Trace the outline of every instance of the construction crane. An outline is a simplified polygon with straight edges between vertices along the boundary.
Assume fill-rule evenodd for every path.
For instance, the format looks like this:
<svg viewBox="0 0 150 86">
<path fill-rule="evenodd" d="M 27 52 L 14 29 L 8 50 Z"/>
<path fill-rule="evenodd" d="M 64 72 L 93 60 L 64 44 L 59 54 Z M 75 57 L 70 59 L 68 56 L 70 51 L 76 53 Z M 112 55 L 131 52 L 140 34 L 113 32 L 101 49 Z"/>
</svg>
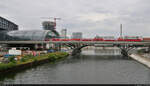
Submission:
<svg viewBox="0 0 150 86">
<path fill-rule="evenodd" d="M 51 17 L 40 17 L 43 19 L 54 19 L 54 25 L 55 23 L 54 27 L 56 30 L 56 20 L 61 20 L 61 18 Z"/>
</svg>

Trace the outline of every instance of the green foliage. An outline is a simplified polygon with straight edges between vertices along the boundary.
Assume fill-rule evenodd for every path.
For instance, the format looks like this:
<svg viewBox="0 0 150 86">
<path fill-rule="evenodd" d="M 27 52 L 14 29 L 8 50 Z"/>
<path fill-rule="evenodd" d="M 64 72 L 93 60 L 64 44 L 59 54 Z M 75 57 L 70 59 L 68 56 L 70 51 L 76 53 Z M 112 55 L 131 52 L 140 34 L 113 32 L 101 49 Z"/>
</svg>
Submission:
<svg viewBox="0 0 150 86">
<path fill-rule="evenodd" d="M 8 58 L 9 62 L 11 62 L 16 63 L 15 56 L 12 56 Z"/>
<path fill-rule="evenodd" d="M 56 60 L 56 56 L 53 54 L 49 54 L 48 57 L 50 61 L 55 61 Z"/>
<path fill-rule="evenodd" d="M 146 53 L 146 50 L 145 49 L 141 49 L 136 52 L 140 53 Z"/>
<path fill-rule="evenodd" d="M 23 56 L 20 60 L 21 62 L 25 62 L 29 60 L 29 59 L 33 59 L 34 57 L 31 55 L 25 55 L 27 56 Z"/>
<path fill-rule="evenodd" d="M 34 57 L 31 55 L 27 55 L 22 58 L 30 59 Z"/>
<path fill-rule="evenodd" d="M 68 54 L 69 53 L 61 52 L 57 52 L 55 53 L 50 53 L 49 52 L 48 57 L 50 61 L 55 61 L 62 58 L 66 57 Z"/>
<path fill-rule="evenodd" d="M 37 58 L 34 58 L 33 60 L 35 63 L 38 62 Z"/>
<path fill-rule="evenodd" d="M 25 62 L 26 61 L 26 57 L 25 59 L 24 57 L 20 59 L 21 62 Z"/>
<path fill-rule="evenodd" d="M 15 63 L 11 62 L 7 64 L 3 63 L 0 63 L 0 70 L 5 70 L 9 68 L 15 67 L 17 65 Z"/>
<path fill-rule="evenodd" d="M 26 62 L 39 62 L 37 61 L 44 59 L 42 58 L 47 59 L 48 59 L 52 62 L 54 62 L 60 59 L 67 57 L 68 53 L 62 52 L 54 52 L 56 53 L 51 53 L 40 56 L 33 57 L 32 55 L 28 55 L 21 58 L 21 60 L 16 63 L 16 60 L 14 58 L 16 57 L 13 56 L 8 58 L 8 59 L 10 62 L 6 64 L 7 63 L 0 63 L 0 70 L 4 70 L 15 67 L 17 65 L 26 64 Z"/>
</svg>

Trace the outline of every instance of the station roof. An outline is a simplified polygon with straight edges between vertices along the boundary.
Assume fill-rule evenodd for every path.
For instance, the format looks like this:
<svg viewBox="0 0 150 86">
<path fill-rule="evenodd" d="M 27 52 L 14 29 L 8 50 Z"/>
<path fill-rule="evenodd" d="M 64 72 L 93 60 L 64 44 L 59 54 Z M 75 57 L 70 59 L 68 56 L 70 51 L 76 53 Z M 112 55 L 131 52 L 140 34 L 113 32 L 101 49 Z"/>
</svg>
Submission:
<svg viewBox="0 0 150 86">
<path fill-rule="evenodd" d="M 15 31 L 3 32 L 5 31 L 1 32 L 0 33 L 1 36 L 0 40 L 16 41 L 33 40 L 31 41 L 42 41 L 46 39 L 47 38 L 55 38 L 59 37 L 59 35 L 56 31 L 48 30 L 17 30 L 19 31 Z"/>
</svg>

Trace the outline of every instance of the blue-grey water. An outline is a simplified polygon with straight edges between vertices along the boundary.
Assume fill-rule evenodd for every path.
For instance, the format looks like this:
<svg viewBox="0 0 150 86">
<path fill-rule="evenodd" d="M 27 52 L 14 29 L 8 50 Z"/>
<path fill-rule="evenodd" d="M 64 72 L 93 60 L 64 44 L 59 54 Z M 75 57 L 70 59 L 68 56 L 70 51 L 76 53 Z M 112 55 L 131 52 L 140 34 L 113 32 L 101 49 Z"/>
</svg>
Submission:
<svg viewBox="0 0 150 86">
<path fill-rule="evenodd" d="M 88 51 L 83 51 L 80 55 L 74 56 L 75 57 L 70 56 L 65 60 L 52 64 L 46 63 L 42 65 L 38 66 L 34 68 L 27 69 L 23 71 L 17 73 L 13 73 L 10 75 L 1 78 L 1 83 L 16 84 L 150 84 L 150 69 L 135 61 L 131 59 L 126 59 L 120 56 L 120 52 L 117 50 L 114 51 L 110 50 L 105 51 L 103 50 L 86 50 Z"/>
</svg>

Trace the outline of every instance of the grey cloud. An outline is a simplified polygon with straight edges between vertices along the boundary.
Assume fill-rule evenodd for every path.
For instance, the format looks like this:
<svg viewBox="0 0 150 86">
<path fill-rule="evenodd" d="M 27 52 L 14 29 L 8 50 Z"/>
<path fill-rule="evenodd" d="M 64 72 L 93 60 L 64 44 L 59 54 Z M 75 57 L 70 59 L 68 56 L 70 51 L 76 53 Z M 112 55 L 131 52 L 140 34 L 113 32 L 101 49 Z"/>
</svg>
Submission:
<svg viewBox="0 0 150 86">
<path fill-rule="evenodd" d="M 150 11 L 150 4 L 149 6 L 150 1 L 148 0 L 31 0 L 1 0 L 0 3 L 0 11 L 1 9 L 0 15 L 8 19 L 13 21 L 18 24 L 19 24 L 21 30 L 26 29 L 41 29 L 41 23 L 44 19 L 39 18 L 42 17 L 60 17 L 61 19 L 57 24 L 57 29 L 59 32 L 62 28 L 66 28 L 68 29 L 68 33 L 70 36 L 73 31 L 83 31 L 84 36 L 87 37 L 92 37 L 96 35 L 94 34 L 105 35 L 103 34 L 110 35 L 119 36 L 119 24 L 122 23 L 123 27 L 124 35 L 138 35 L 149 36 L 150 20 L 150 15 L 149 17 Z M 81 16 L 79 15 L 88 15 L 92 13 L 103 14 L 105 15 L 110 14 L 111 16 L 115 16 L 115 17 L 110 18 L 109 17 L 103 20 L 99 21 L 91 21 L 89 20 L 81 21 Z"/>
</svg>

